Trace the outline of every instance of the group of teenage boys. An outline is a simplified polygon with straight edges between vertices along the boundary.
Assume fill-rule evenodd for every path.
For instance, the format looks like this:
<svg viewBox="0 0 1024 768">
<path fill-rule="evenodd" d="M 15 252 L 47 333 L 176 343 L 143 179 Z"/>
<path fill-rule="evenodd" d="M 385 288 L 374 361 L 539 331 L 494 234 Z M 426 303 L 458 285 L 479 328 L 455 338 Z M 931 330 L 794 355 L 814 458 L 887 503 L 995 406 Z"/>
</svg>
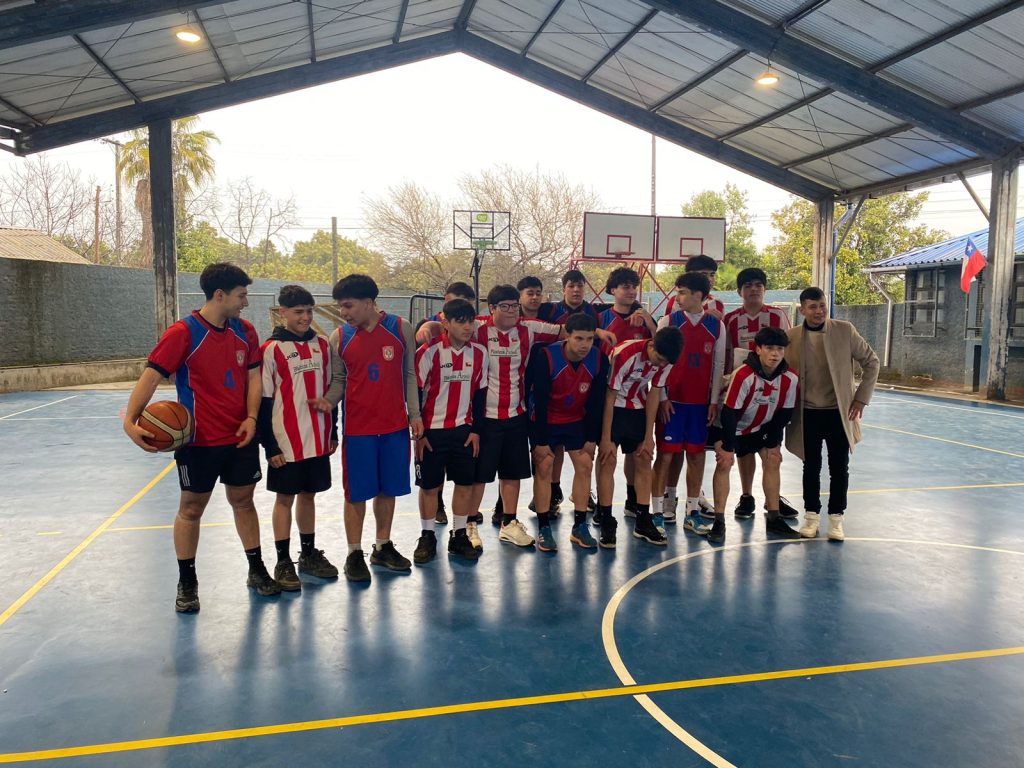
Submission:
<svg viewBox="0 0 1024 768">
<path fill-rule="evenodd" d="M 744 269 L 736 278 L 743 305 L 727 314 L 711 292 L 717 266 L 708 256 L 689 259 L 665 314 L 658 322 L 637 301 L 640 278 L 632 268 L 615 268 L 606 281 L 609 305 L 584 301 L 585 276 L 576 269 L 564 273 L 560 302 L 543 302 L 543 284 L 535 277 L 492 288 L 486 298 L 489 314 L 478 315 L 473 289 L 461 282 L 448 286 L 442 311 L 415 330 L 407 320 L 377 309 L 378 285 L 368 276 L 353 273 L 337 282 L 332 294 L 344 324 L 324 340 L 311 327 L 314 297 L 299 285 L 282 287 L 278 300 L 283 323 L 261 347 L 253 326 L 240 318 L 251 279 L 231 263 L 210 265 L 199 279 L 207 302 L 163 334 L 129 400 L 123 428 L 136 445 L 152 451 L 136 421 L 162 379 L 174 373 L 179 399 L 194 415 L 193 440 L 175 453 L 181 496 L 173 533 L 179 568 L 176 611 L 199 611 L 195 558 L 201 517 L 218 479 L 224 484 L 249 565 L 248 585 L 261 595 L 302 590 L 299 575 L 333 579 L 339 572 L 315 545 L 315 495 L 331 486 L 330 457 L 340 445 L 347 544 L 344 572 L 349 581 L 370 581 L 362 540 L 367 501 L 372 503 L 376 527 L 369 563 L 398 572 L 413 567 L 390 540 L 396 498 L 410 493 L 409 462 L 414 460 L 421 528 L 412 559 L 422 565 L 437 556 L 437 526 L 449 523 L 442 492 L 446 478 L 454 485 L 447 550 L 455 558 L 477 560 L 483 551 L 480 507 L 486 485 L 498 479 L 498 503 L 492 516 L 500 542 L 552 552 L 559 548 L 550 523 L 564 500 L 560 480 L 565 452 L 573 465 L 571 544 L 584 549 L 616 547 L 618 523 L 612 512 L 617 453 L 625 454 L 626 517 L 634 518 L 632 536 L 658 546 L 667 543 L 666 526 L 677 522 L 677 484 L 686 465 L 684 529 L 723 543 L 731 466 L 739 465 L 742 493 L 734 514 L 739 519 L 753 517 L 754 456 L 761 458 L 767 532 L 792 538 L 817 536 L 821 505 L 819 493 L 822 442 L 828 449 L 830 475 L 828 537 L 842 541 L 849 452 L 859 439 L 858 421 L 877 377 L 878 359 L 849 323 L 829 319 L 823 292 L 809 287 L 800 296 L 804 325 L 792 330 L 786 313 L 763 303 L 767 279 L 759 269 Z M 277 558 L 272 578 L 263 562 L 253 493 L 262 477 L 256 439 L 267 453 L 267 489 L 276 494 L 272 520 Z M 797 531 L 785 521 L 798 515 L 778 494 L 783 433 L 789 449 L 804 460 L 804 525 Z M 532 477 L 536 537 L 517 516 L 521 482 Z M 706 451 L 714 451 L 713 505 L 701 491 Z M 301 544 L 297 565 L 291 560 L 290 534 L 293 505 Z M 862 369 L 861 385 L 854 392 L 854 363 Z"/>
</svg>

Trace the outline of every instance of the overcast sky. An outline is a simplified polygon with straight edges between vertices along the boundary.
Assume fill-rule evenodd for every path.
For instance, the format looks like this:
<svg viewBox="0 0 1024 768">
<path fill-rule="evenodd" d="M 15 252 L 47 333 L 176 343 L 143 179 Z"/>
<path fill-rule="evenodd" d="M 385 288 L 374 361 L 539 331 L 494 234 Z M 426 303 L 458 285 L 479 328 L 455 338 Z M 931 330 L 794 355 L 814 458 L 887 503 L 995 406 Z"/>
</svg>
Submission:
<svg viewBox="0 0 1024 768">
<path fill-rule="evenodd" d="M 409 180 L 454 200 L 458 176 L 498 164 L 564 174 L 572 181 L 595 189 L 610 212 L 650 213 L 650 135 L 462 55 L 457 54 L 201 115 L 201 127 L 215 132 L 222 142 L 214 148 L 218 184 L 247 177 L 279 198 L 296 197 L 302 226 L 288 234 L 291 240 L 308 238 L 317 228 L 330 229 L 330 216 L 337 216 L 342 235 L 363 240 L 363 200 L 385 194 L 388 187 Z M 774 237 L 769 216 L 792 198 L 784 191 L 659 139 L 657 146 L 657 213 L 678 216 L 681 204 L 696 192 L 733 182 L 747 193 L 759 248 Z M 931 198 L 921 222 L 956 235 L 985 227 L 986 222 L 959 182 L 931 187 Z M 113 149 L 94 140 L 48 153 L 52 160 L 66 161 L 102 186 L 113 186 Z M 988 202 L 989 182 L 987 174 L 971 180 L 983 200 Z M 0 173 L 19 159 L 0 152 Z"/>
</svg>

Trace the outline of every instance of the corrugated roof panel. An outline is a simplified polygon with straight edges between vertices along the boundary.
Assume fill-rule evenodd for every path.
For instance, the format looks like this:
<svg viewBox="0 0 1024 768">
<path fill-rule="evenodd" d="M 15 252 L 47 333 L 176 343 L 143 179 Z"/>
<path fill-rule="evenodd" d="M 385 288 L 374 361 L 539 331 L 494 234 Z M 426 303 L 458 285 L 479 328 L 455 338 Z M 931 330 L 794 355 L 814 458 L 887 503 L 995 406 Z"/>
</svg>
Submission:
<svg viewBox="0 0 1024 768">
<path fill-rule="evenodd" d="M 518 2 L 513 4 L 504 0 L 479 0 L 474 8 L 470 21 L 470 30 L 502 44 L 514 50 L 523 50 L 532 36 L 540 27 L 555 3 L 547 1 Z"/>
<path fill-rule="evenodd" d="M 1009 135 L 1024 139 L 1024 92 L 963 113 L 989 124 Z"/>
<path fill-rule="evenodd" d="M 801 134 L 813 140 L 817 146 L 815 152 L 842 145 L 891 128 L 902 122 L 880 111 L 870 107 L 842 94 L 831 94 L 786 115 L 756 130 L 783 130 Z"/>
<path fill-rule="evenodd" d="M 403 27 L 402 40 L 425 36 L 452 28 L 462 7 L 460 0 L 412 0 L 409 5 Z"/>
<path fill-rule="evenodd" d="M 822 147 L 815 137 L 807 133 L 766 126 L 760 129 L 743 133 L 732 139 L 727 143 L 772 159 L 776 163 L 783 163 L 797 160 L 820 151 Z"/>
<path fill-rule="evenodd" d="M 805 5 L 806 0 L 725 0 L 728 5 L 773 24 L 777 24 L 791 17 Z"/>
<path fill-rule="evenodd" d="M 546 32 L 537 41 L 531 50 L 531 57 L 541 61 L 557 62 L 566 70 L 580 76 L 585 74 L 649 12 L 649 7 L 627 0 L 616 0 L 600 6 L 592 5 L 581 0 L 566 0 L 549 25 Z"/>
<path fill-rule="evenodd" d="M 313 23 L 317 55 L 329 56 L 356 49 L 363 49 L 392 41 L 396 28 L 401 7 L 392 0 L 369 0 L 354 8 L 349 1 L 338 10 L 328 13 L 321 7 L 319 16 L 314 12 Z M 340 6 L 343 0 L 334 0 Z"/>
<path fill-rule="evenodd" d="M 717 97 L 714 93 L 697 87 L 664 108 L 660 113 L 672 118 L 677 118 L 685 122 L 699 123 L 710 135 L 720 135 L 739 125 L 750 121 L 751 117 L 749 112 L 724 99 Z"/>
<path fill-rule="evenodd" d="M 22 259 L 27 260 L 81 264 L 91 264 L 88 260 L 68 248 L 54 238 L 36 230 L 15 228 L 0 228 L 0 258 Z"/>
<path fill-rule="evenodd" d="M 653 105 L 669 90 L 675 81 L 638 64 L 621 58 L 616 57 L 599 70 L 589 82 L 594 85 L 645 107 Z"/>
<path fill-rule="evenodd" d="M 929 170 L 945 164 L 951 164 L 976 157 L 962 148 L 947 146 L 940 142 L 922 140 L 914 135 L 884 139 L 834 155 L 832 160 L 842 160 L 852 158 L 877 168 L 891 176 L 897 176 Z"/>
<path fill-rule="evenodd" d="M 794 171 L 810 177 L 817 181 L 833 188 L 846 189 L 858 187 L 863 185 L 886 180 L 887 176 L 877 168 L 850 157 L 828 157 L 793 168 Z"/>
<path fill-rule="evenodd" d="M 921 266 L 935 264 L 961 263 L 966 254 L 967 242 L 969 238 L 986 257 L 988 253 L 988 227 L 973 232 L 955 237 L 932 245 L 924 246 L 884 259 L 873 262 L 869 265 L 868 269 L 883 269 L 887 268 Z M 1018 255 L 1024 253 L 1024 217 L 1015 221 L 1014 253 Z"/>
</svg>

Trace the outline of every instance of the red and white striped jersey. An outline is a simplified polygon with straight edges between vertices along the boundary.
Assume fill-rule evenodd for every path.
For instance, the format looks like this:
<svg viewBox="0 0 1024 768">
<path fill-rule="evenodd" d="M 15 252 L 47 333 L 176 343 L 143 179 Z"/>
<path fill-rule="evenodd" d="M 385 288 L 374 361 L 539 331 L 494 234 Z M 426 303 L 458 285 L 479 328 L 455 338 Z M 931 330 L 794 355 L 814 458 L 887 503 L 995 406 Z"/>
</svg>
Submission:
<svg viewBox="0 0 1024 768">
<path fill-rule="evenodd" d="M 763 305 L 760 312 L 753 316 L 749 315 L 742 306 L 726 314 L 723 319 L 726 330 L 727 353 L 726 358 L 726 371 L 733 370 L 733 349 L 741 349 L 747 351 L 755 351 L 754 338 L 759 330 L 769 327 L 787 330 L 791 328 L 791 323 L 787 312 L 780 308 L 768 305 Z"/>
<path fill-rule="evenodd" d="M 296 341 L 271 338 L 262 345 L 262 384 L 264 397 L 273 397 L 272 416 L 273 433 L 286 462 L 295 462 L 329 454 L 333 421 L 331 413 L 322 413 L 308 403 L 309 398 L 322 398 L 329 387 L 331 376 L 331 349 L 327 340 L 319 335 L 307 341 Z"/>
<path fill-rule="evenodd" d="M 425 429 L 449 429 L 472 423 L 472 399 L 478 390 L 487 386 L 487 351 L 480 345 L 471 341 L 459 350 L 453 349 L 446 334 L 422 346 L 416 352 L 416 365 L 418 386 L 423 392 L 421 413 Z"/>
<path fill-rule="evenodd" d="M 798 391 L 798 378 L 796 373 L 788 369 L 772 379 L 766 379 L 748 364 L 743 364 L 735 371 L 726 396 L 725 406 L 738 411 L 737 434 L 751 434 L 771 420 L 778 408 L 795 408 Z"/>
<path fill-rule="evenodd" d="M 552 343 L 558 340 L 562 326 L 533 320 L 527 322 L 521 321 L 507 332 L 500 331 L 493 324 L 492 319 L 488 317 L 478 325 L 473 340 L 486 348 L 488 361 L 487 395 L 485 417 L 491 419 L 510 419 L 525 412 L 524 395 L 524 376 L 530 352 L 535 345 Z"/>
<path fill-rule="evenodd" d="M 649 383 L 655 387 L 665 386 L 672 369 L 672 365 L 657 366 L 650 362 L 646 351 L 647 339 L 641 339 L 621 343 L 614 348 L 611 355 L 611 375 L 609 381 L 609 388 L 618 391 L 614 406 L 638 411 L 645 408 Z"/>
<path fill-rule="evenodd" d="M 713 296 L 713 294 L 708 294 L 703 304 L 703 308 L 706 312 L 710 310 L 716 312 L 720 315 L 724 316 L 724 303 L 720 300 Z M 669 316 L 675 311 L 680 311 L 675 307 L 676 295 L 671 295 L 667 301 L 664 316 Z"/>
</svg>

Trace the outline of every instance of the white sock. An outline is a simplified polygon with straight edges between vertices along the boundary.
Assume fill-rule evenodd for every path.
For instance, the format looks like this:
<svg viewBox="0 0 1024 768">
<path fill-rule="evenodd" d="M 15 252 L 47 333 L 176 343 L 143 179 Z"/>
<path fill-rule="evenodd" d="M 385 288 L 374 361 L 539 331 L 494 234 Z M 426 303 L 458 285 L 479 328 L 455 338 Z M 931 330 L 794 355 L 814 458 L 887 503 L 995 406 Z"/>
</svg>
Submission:
<svg viewBox="0 0 1024 768">
<path fill-rule="evenodd" d="M 687 514 L 698 511 L 699 509 L 699 497 L 687 497 L 686 504 L 686 508 Z"/>
<path fill-rule="evenodd" d="M 459 530 L 467 528 L 468 516 L 453 515 L 453 530 Z"/>
<path fill-rule="evenodd" d="M 661 515 L 663 512 L 663 505 L 664 497 L 652 496 L 651 505 L 651 515 Z"/>
<path fill-rule="evenodd" d="M 421 518 L 421 529 L 424 531 L 435 531 L 435 517 L 428 520 Z"/>
<path fill-rule="evenodd" d="M 350 542 L 348 544 L 349 553 L 362 550 L 361 542 L 354 543 Z"/>
<path fill-rule="evenodd" d="M 374 548 L 378 550 L 385 544 L 391 540 L 389 539 L 375 539 Z"/>
<path fill-rule="evenodd" d="M 677 487 L 666 487 L 665 498 L 667 499 L 676 499 L 677 495 Z"/>
</svg>

